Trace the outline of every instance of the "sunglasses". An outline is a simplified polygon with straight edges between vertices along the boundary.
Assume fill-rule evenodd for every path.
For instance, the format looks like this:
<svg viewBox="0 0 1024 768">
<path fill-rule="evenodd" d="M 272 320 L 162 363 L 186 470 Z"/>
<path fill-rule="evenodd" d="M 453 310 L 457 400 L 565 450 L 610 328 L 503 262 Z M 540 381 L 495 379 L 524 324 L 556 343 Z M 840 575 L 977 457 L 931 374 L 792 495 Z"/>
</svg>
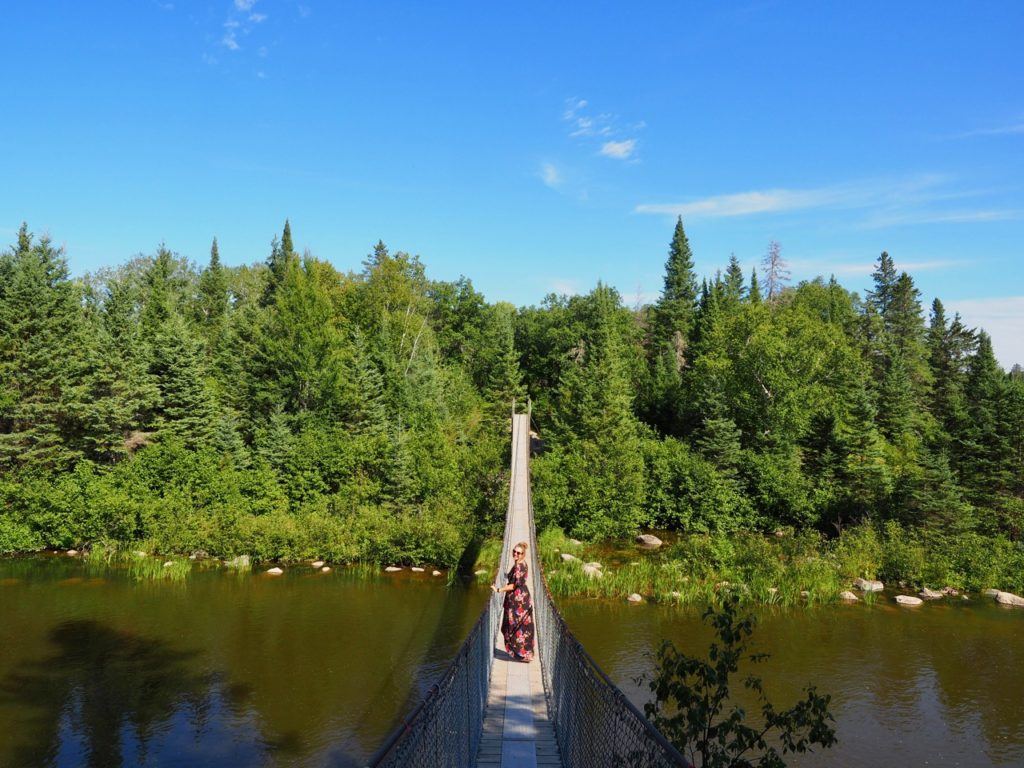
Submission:
<svg viewBox="0 0 1024 768">
<path fill-rule="evenodd" d="M 513 554 L 516 555 L 521 555 L 525 553 L 521 550 L 516 549 L 518 550 L 513 550 Z"/>
</svg>

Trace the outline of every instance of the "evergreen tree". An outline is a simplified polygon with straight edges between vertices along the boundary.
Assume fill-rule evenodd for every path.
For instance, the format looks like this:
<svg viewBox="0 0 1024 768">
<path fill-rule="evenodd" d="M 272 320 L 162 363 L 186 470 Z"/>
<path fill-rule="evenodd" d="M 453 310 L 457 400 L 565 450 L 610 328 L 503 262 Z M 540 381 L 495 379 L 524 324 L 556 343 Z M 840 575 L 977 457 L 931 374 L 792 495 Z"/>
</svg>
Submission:
<svg viewBox="0 0 1024 768">
<path fill-rule="evenodd" d="M 81 455 L 80 425 L 74 416 L 82 404 L 75 401 L 75 383 L 81 371 L 81 351 L 75 343 L 80 334 L 79 291 L 70 281 L 63 253 L 45 237 L 35 243 L 24 223 L 18 233 L 18 245 L 4 260 L 7 279 L 0 295 L 0 465 L 21 465 L 47 469 L 65 469 Z"/>
<path fill-rule="evenodd" d="M 910 429 L 914 421 L 915 407 L 914 392 L 902 353 L 898 352 L 893 355 L 879 393 L 878 421 L 884 435 L 891 440 L 897 440 Z"/>
<path fill-rule="evenodd" d="M 885 317 L 892 302 L 897 280 L 895 265 L 888 253 L 883 251 L 880 256 L 872 276 L 875 288 L 867 293 L 867 302 L 879 316 Z"/>
<path fill-rule="evenodd" d="M 969 425 L 965 433 L 961 449 L 962 454 L 961 469 L 970 501 L 983 506 L 993 495 L 1006 490 L 1012 482 L 1007 472 L 1012 464 L 1009 454 L 1009 443 L 1003 409 L 1003 401 L 1006 387 L 1004 375 L 995 358 L 990 337 L 983 331 L 978 334 L 977 351 L 970 361 L 967 384 Z"/>
<path fill-rule="evenodd" d="M 217 409 L 205 383 L 206 378 L 200 344 L 194 338 L 179 316 L 174 315 L 157 331 L 152 344 L 150 370 L 156 380 L 160 395 L 156 426 L 161 433 L 176 435 L 186 447 L 194 449 L 209 445 L 215 433 L 217 424 Z"/>
<path fill-rule="evenodd" d="M 756 268 L 752 268 L 751 275 L 748 297 L 750 303 L 755 305 L 761 303 L 761 297 L 759 281 L 757 277 Z"/>
<path fill-rule="evenodd" d="M 214 238 L 211 247 L 209 266 L 202 273 L 199 284 L 200 298 L 200 320 L 208 328 L 219 328 L 228 313 L 228 304 L 227 277 L 220 261 L 217 239 Z"/>
<path fill-rule="evenodd" d="M 667 346 L 675 353 L 677 370 L 681 370 L 685 364 L 685 341 L 689 334 L 697 297 L 697 285 L 692 253 L 683 225 L 682 218 L 678 217 L 665 267 L 664 284 L 662 294 L 654 309 L 655 324 L 654 333 L 656 344 L 662 348 Z"/>
<path fill-rule="evenodd" d="M 744 278 L 740 264 L 734 253 L 730 257 L 730 258 L 724 281 L 724 288 L 723 297 L 726 302 L 733 304 L 738 303 L 744 299 L 746 291 L 744 283 Z"/>
<path fill-rule="evenodd" d="M 851 389 L 846 410 L 837 426 L 837 440 L 842 460 L 839 477 L 846 495 L 847 515 L 854 520 L 869 518 L 876 513 L 880 505 L 884 502 L 891 487 L 891 473 L 885 458 L 884 442 L 878 434 L 874 421 L 876 411 L 867 388 L 861 383 L 857 383 Z M 843 516 L 836 523 L 841 527 Z"/>
<path fill-rule="evenodd" d="M 271 253 L 266 262 L 268 269 L 267 282 L 262 301 L 263 306 L 270 305 L 278 288 L 284 280 L 290 265 L 298 260 L 298 256 L 294 250 L 289 220 L 286 219 L 280 242 L 275 235 L 272 241 L 271 248 Z"/>
</svg>

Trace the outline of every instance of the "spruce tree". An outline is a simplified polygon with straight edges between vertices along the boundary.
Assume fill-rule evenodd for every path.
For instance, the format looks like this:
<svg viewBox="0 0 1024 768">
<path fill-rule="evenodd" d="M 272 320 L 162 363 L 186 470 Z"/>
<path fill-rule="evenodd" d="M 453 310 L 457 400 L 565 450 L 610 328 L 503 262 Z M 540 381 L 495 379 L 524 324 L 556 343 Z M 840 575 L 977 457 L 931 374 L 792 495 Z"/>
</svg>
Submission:
<svg viewBox="0 0 1024 768">
<path fill-rule="evenodd" d="M 866 300 L 880 316 L 885 316 L 892 301 L 897 279 L 897 275 L 894 262 L 887 252 L 883 251 L 880 255 L 875 269 L 872 273 L 875 288 L 867 292 Z"/>
<path fill-rule="evenodd" d="M 737 258 L 734 253 L 730 255 L 729 264 L 726 271 L 724 282 L 724 291 L 723 296 L 726 302 L 732 304 L 738 303 L 743 300 L 746 291 L 744 283 L 744 278 L 741 267 Z"/>
<path fill-rule="evenodd" d="M 227 276 L 220 260 L 217 239 L 214 238 L 211 247 L 209 264 L 200 277 L 199 285 L 200 299 L 200 321 L 209 329 L 219 329 L 227 314 L 228 308 L 228 295 Z"/>
<path fill-rule="evenodd" d="M 677 220 L 666 263 L 662 294 L 654 309 L 656 342 L 659 347 L 669 347 L 675 354 L 678 370 L 685 365 L 685 341 L 689 334 L 697 297 L 697 285 L 692 253 L 680 216 Z"/>
<path fill-rule="evenodd" d="M 759 304 L 761 301 L 761 295 L 759 282 L 755 268 L 752 268 L 749 288 L 748 299 L 751 304 Z"/>
<path fill-rule="evenodd" d="M 81 456 L 80 433 L 81 426 L 76 416 L 82 404 L 76 401 L 75 383 L 81 374 L 82 351 L 75 341 L 80 338 L 81 318 L 78 289 L 70 281 L 63 253 L 46 236 L 35 242 L 24 223 L 19 231 L 17 247 L 5 260 L 7 277 L 0 299 L 0 465 L 22 465 L 45 469 L 65 469 Z"/>
</svg>

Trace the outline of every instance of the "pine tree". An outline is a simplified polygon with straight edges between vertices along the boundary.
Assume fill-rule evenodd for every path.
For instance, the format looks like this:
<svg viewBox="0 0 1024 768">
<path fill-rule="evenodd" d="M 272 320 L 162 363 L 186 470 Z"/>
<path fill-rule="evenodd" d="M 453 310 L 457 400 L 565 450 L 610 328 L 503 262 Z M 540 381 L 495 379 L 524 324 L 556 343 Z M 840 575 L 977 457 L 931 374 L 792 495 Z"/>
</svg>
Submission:
<svg viewBox="0 0 1024 768">
<path fill-rule="evenodd" d="M 877 431 L 874 421 L 876 411 L 867 388 L 861 383 L 857 383 L 851 389 L 846 410 L 837 426 L 836 436 L 842 460 L 839 476 L 846 494 L 849 513 L 855 519 L 870 518 L 884 502 L 891 485 L 891 475 L 885 458 L 884 443 Z"/>
<path fill-rule="evenodd" d="M 179 316 L 173 315 L 159 330 L 153 340 L 150 368 L 159 388 L 160 398 L 156 425 L 161 432 L 175 435 L 188 448 L 202 448 L 210 443 L 216 431 L 218 412 L 212 396 L 206 387 L 206 378 L 201 347 Z"/>
<path fill-rule="evenodd" d="M 996 493 L 1002 492 L 1013 483 L 1007 472 L 1012 464 L 1003 406 L 1006 389 L 1006 378 L 994 356 L 990 337 L 983 331 L 978 333 L 977 351 L 970 361 L 967 384 L 967 392 L 969 424 L 961 448 L 961 472 L 971 501 L 983 506 Z"/>
<path fill-rule="evenodd" d="M 880 316 L 885 317 L 892 301 L 897 279 L 897 275 L 894 263 L 888 253 L 883 251 L 880 256 L 872 276 L 874 283 L 874 289 L 867 292 L 866 300 Z"/>
<path fill-rule="evenodd" d="M 689 334 L 697 297 L 697 285 L 692 253 L 683 225 L 682 218 L 678 217 L 665 267 L 664 284 L 662 294 L 654 309 L 654 336 L 658 351 L 667 346 L 675 353 L 677 369 L 681 370 L 685 363 L 685 341 Z"/>
<path fill-rule="evenodd" d="M 220 261 L 217 239 L 214 238 L 211 247 L 209 264 L 200 277 L 199 287 L 200 295 L 200 320 L 208 328 L 219 328 L 227 314 L 228 308 L 227 275 Z"/>
<path fill-rule="evenodd" d="M 176 312 L 175 271 L 174 256 L 162 243 L 144 276 L 146 293 L 140 321 L 144 338 L 153 339 L 163 326 Z"/>
<path fill-rule="evenodd" d="M 744 299 L 746 291 L 742 269 L 737 258 L 734 253 L 731 254 L 724 281 L 724 289 L 723 296 L 726 302 L 732 304 L 738 303 Z"/>
<path fill-rule="evenodd" d="M 896 352 L 890 361 L 889 368 L 881 385 L 879 396 L 878 421 L 884 435 L 894 442 L 909 430 L 914 422 L 915 410 L 914 390 L 901 352 Z"/>
<path fill-rule="evenodd" d="M 23 465 L 47 469 L 67 468 L 81 455 L 80 434 L 81 426 L 75 417 L 81 403 L 75 401 L 75 383 L 81 373 L 82 351 L 75 342 L 80 336 L 79 291 L 70 281 L 63 253 L 45 236 L 36 244 L 24 223 L 19 231 L 16 249 L 4 259 L 6 279 L 0 298 L 0 465 Z"/>
<path fill-rule="evenodd" d="M 489 403 L 493 413 L 500 423 L 505 423 L 506 415 L 513 400 L 522 403 L 526 398 L 526 391 L 519 366 L 519 358 L 515 346 L 511 311 L 496 312 L 497 330 L 497 338 L 493 340 L 497 349 L 497 356 L 491 369 L 485 389 L 485 396 Z"/>
<path fill-rule="evenodd" d="M 761 295 L 759 281 L 757 277 L 756 268 L 752 268 L 751 275 L 748 297 L 750 303 L 755 305 L 761 303 Z"/>
<path fill-rule="evenodd" d="M 298 260 L 298 256 L 294 250 L 289 220 L 286 219 L 280 242 L 275 235 L 271 244 L 271 253 L 266 262 L 268 269 L 267 283 L 261 303 L 265 306 L 270 305 L 278 288 L 284 280 L 290 265 Z"/>
</svg>

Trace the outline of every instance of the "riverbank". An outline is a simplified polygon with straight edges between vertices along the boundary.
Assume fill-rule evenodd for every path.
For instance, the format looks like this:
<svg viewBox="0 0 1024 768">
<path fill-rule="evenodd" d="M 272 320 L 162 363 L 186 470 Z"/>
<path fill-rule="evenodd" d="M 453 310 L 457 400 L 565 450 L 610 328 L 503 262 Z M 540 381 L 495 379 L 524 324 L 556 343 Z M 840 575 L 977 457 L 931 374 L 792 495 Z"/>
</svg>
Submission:
<svg viewBox="0 0 1024 768">
<path fill-rule="evenodd" d="M 859 579 L 878 580 L 911 596 L 926 588 L 957 597 L 990 589 L 1024 593 L 1024 545 L 1004 538 L 965 534 L 953 538 L 930 536 L 890 523 L 880 529 L 866 525 L 849 529 L 836 539 L 826 540 L 814 531 L 781 531 L 771 536 L 749 533 L 729 535 L 683 535 L 651 551 L 630 542 L 585 543 L 573 540 L 554 528 L 540 533 L 537 545 L 550 591 L 558 597 L 581 596 L 621 600 L 635 594 L 646 600 L 669 604 L 714 604 L 724 593 L 734 593 L 747 601 L 770 605 L 794 605 L 836 602 Z M 875 600 L 873 591 L 854 591 L 860 599 Z"/>
</svg>

